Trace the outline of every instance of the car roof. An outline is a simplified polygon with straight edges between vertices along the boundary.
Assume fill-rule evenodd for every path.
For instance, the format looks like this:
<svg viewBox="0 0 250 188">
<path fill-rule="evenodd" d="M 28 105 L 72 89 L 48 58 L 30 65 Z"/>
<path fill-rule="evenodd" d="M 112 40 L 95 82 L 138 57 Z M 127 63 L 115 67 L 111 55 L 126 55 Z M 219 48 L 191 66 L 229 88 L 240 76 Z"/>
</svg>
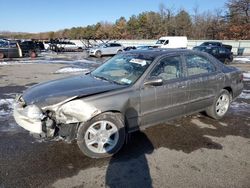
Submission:
<svg viewBox="0 0 250 188">
<path fill-rule="evenodd" d="M 141 49 L 137 50 L 133 50 L 125 52 L 123 53 L 128 54 L 143 55 L 147 55 L 155 58 L 156 57 L 163 55 L 177 54 L 186 53 L 195 53 L 194 51 L 186 49 L 172 49 L 156 48 L 148 48 L 150 49 L 139 50 Z"/>
</svg>

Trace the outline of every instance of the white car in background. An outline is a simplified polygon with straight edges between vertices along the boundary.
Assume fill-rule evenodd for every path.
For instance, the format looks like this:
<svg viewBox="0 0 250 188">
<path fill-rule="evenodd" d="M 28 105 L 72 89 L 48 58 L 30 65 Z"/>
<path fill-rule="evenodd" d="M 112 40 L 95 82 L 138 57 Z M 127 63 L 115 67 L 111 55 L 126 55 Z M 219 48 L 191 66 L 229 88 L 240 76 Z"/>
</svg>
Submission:
<svg viewBox="0 0 250 188">
<path fill-rule="evenodd" d="M 91 48 L 89 51 L 89 55 L 92 56 L 100 57 L 104 55 L 114 55 L 118 53 L 121 53 L 122 52 L 124 48 L 121 44 L 117 43 L 103 43 L 101 44 L 96 47 Z"/>
<path fill-rule="evenodd" d="M 45 50 L 49 50 L 50 48 L 50 42 L 49 41 L 45 41 L 43 42 L 44 48 Z"/>
<path fill-rule="evenodd" d="M 81 49 L 83 48 L 78 47 L 74 42 L 68 41 L 58 41 L 56 44 L 59 50 L 62 51 L 72 51 Z"/>
</svg>

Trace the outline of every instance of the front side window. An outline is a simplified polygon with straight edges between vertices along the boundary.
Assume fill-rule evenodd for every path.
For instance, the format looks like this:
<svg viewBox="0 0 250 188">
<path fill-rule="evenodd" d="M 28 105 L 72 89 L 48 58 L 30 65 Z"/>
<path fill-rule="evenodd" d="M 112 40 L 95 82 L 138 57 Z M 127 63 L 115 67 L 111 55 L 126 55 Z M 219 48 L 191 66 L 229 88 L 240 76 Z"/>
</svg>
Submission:
<svg viewBox="0 0 250 188">
<path fill-rule="evenodd" d="M 187 55 L 186 58 L 187 72 L 189 76 L 197 75 L 201 74 L 210 73 L 215 71 L 215 67 L 210 61 L 203 57 L 196 55 Z"/>
<path fill-rule="evenodd" d="M 4 40 L 0 40 L 0 47 L 8 47 L 8 42 Z"/>
<path fill-rule="evenodd" d="M 151 73 L 150 76 L 152 78 L 156 77 L 159 78 L 163 79 L 163 81 L 171 80 L 173 79 L 177 79 L 181 77 L 182 75 L 181 60 L 180 56 L 174 56 L 172 57 L 168 57 L 161 59 L 157 66 L 154 69 Z"/>
<path fill-rule="evenodd" d="M 219 48 L 219 53 L 221 54 L 225 54 L 227 52 L 225 48 Z"/>
<path fill-rule="evenodd" d="M 165 40 L 159 40 L 155 43 L 158 44 L 164 44 Z"/>
</svg>

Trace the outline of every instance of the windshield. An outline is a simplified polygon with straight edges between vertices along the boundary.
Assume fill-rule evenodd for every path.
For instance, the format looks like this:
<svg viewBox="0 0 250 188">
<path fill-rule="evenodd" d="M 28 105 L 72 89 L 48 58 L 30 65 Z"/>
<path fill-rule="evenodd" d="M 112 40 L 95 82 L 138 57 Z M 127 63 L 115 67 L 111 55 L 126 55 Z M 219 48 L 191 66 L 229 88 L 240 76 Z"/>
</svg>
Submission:
<svg viewBox="0 0 250 188">
<path fill-rule="evenodd" d="M 99 43 L 97 47 L 106 47 L 108 45 L 105 43 L 101 43 L 100 45 Z"/>
<path fill-rule="evenodd" d="M 136 82 L 137 79 L 141 76 L 151 63 L 152 63 L 153 59 L 152 57 L 147 57 L 137 54 L 119 54 L 110 59 L 104 64 L 99 67 L 94 71 L 90 74 L 93 76 L 97 78 L 124 85 L 130 85 Z"/>
</svg>

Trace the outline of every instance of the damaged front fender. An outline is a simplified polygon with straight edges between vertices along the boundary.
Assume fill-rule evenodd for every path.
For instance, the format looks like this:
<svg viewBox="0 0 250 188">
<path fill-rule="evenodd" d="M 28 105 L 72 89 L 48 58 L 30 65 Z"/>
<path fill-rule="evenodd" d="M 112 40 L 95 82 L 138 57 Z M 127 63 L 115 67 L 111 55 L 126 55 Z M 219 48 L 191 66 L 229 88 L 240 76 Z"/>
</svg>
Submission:
<svg viewBox="0 0 250 188">
<path fill-rule="evenodd" d="M 94 106 L 87 103 L 82 100 L 78 99 L 77 100 L 73 100 L 66 103 L 62 105 L 55 111 L 56 119 L 58 121 L 61 123 L 69 124 L 70 123 L 85 122 L 92 118 L 93 117 L 101 113 L 101 111 Z"/>
</svg>

